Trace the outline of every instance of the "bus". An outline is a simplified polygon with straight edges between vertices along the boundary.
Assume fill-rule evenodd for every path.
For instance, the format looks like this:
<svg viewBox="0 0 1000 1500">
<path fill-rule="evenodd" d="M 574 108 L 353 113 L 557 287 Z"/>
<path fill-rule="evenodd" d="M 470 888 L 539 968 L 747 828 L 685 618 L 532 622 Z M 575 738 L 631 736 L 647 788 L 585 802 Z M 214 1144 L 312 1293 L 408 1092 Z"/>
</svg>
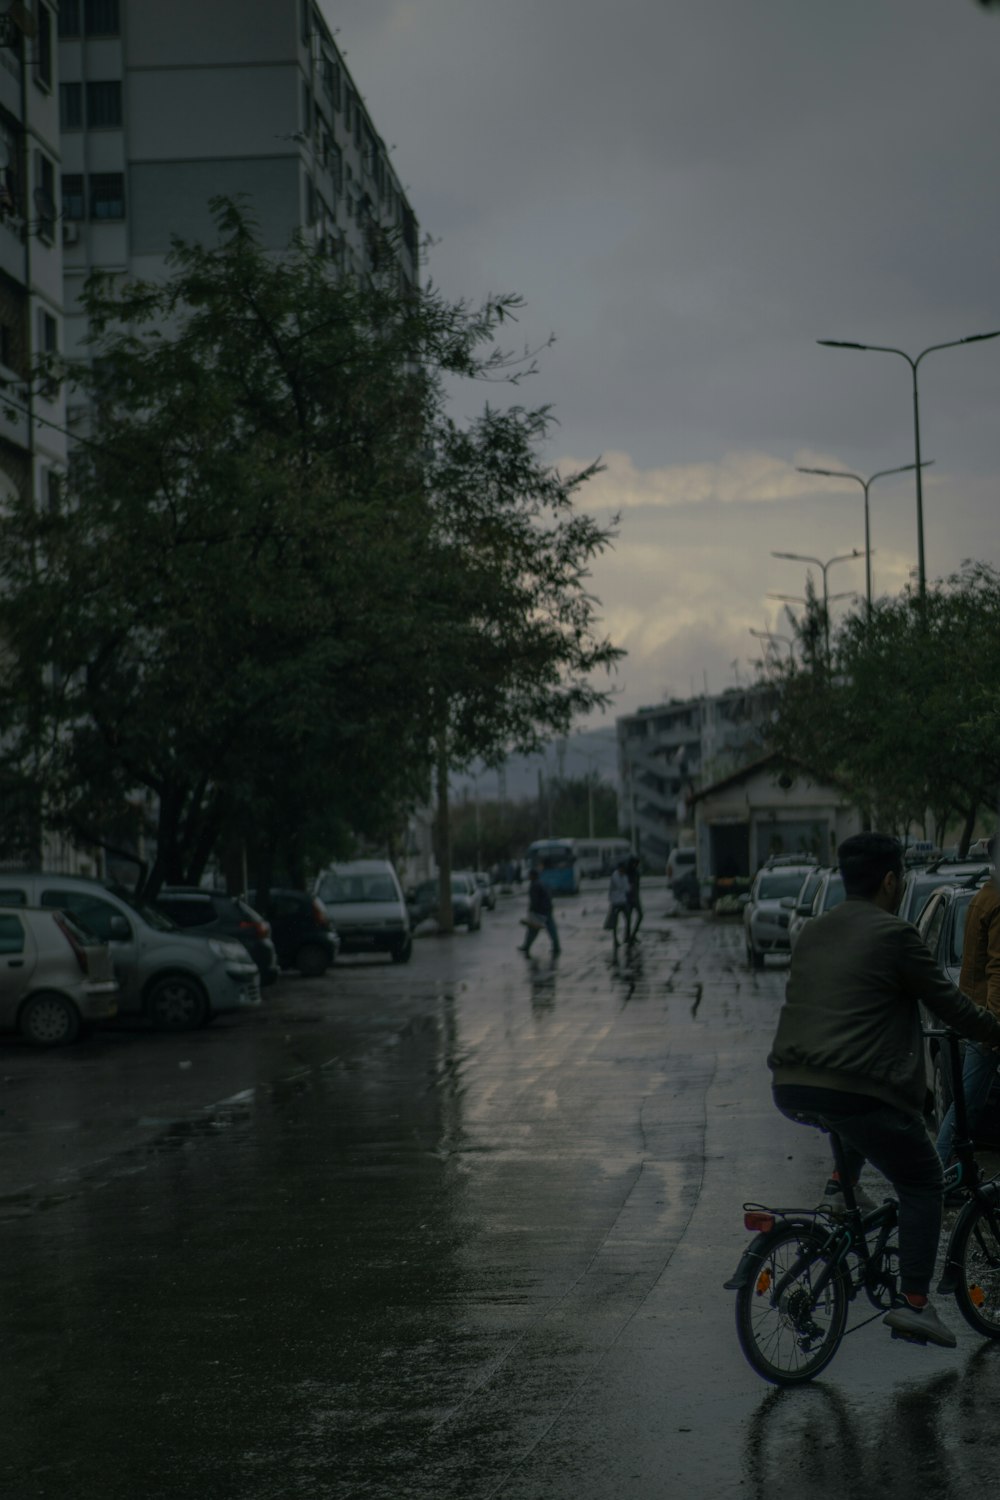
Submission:
<svg viewBox="0 0 1000 1500">
<path fill-rule="evenodd" d="M 632 855 L 632 848 L 627 838 L 609 838 L 581 839 L 576 842 L 576 851 L 580 866 L 580 873 L 583 878 L 597 878 L 608 877 L 622 860 L 628 860 Z"/>
<path fill-rule="evenodd" d="M 575 839 L 554 838 L 534 841 L 528 849 L 528 865 L 540 869 L 542 883 L 553 893 L 577 894 L 580 889 L 580 866 Z"/>
</svg>

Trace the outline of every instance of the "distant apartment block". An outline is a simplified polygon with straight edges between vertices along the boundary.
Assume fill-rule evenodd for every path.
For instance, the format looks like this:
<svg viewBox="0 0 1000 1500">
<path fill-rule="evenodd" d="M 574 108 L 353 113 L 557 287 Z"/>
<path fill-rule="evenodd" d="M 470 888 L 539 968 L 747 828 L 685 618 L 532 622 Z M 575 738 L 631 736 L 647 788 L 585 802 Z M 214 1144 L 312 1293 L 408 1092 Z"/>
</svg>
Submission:
<svg viewBox="0 0 1000 1500">
<path fill-rule="evenodd" d="M 770 688 L 754 687 L 729 689 L 722 694 L 675 700 L 646 708 L 617 720 L 620 787 L 620 827 L 651 868 L 663 868 L 689 817 L 689 798 L 695 791 L 743 767 L 761 755 L 764 742 L 764 728 L 774 704 Z"/>
<path fill-rule="evenodd" d="M 418 223 L 321 11 L 308 0 L 59 0 L 59 100 L 63 162 L 61 201 L 68 349 L 79 353 L 86 329 L 78 298 L 85 278 L 94 268 L 158 278 L 173 238 L 209 241 L 214 237 L 209 201 L 217 195 L 245 199 L 267 248 L 282 251 L 298 230 L 343 273 L 363 273 L 384 250 L 383 229 L 396 239 L 400 280 L 415 285 L 419 271 Z"/>
</svg>

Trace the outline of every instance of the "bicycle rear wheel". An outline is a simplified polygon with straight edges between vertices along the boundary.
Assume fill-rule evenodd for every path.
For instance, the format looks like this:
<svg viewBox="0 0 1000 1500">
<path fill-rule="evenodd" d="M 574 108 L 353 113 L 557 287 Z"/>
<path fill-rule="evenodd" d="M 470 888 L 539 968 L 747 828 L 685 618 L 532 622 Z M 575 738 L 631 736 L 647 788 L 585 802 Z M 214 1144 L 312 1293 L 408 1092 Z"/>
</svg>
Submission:
<svg viewBox="0 0 1000 1500">
<path fill-rule="evenodd" d="M 955 1296 L 960 1312 L 972 1328 L 988 1338 L 1000 1339 L 1000 1204 L 994 1203 L 990 1209 L 975 1199 L 966 1206 L 956 1226 L 948 1258 L 957 1271 Z"/>
<path fill-rule="evenodd" d="M 843 1270 L 837 1268 L 817 1301 L 814 1288 L 828 1264 L 824 1235 L 808 1227 L 789 1225 L 768 1238 L 747 1281 L 737 1292 L 736 1321 L 739 1343 L 748 1362 L 765 1379 L 777 1385 L 792 1385 L 810 1380 L 820 1373 L 834 1356 L 844 1332 L 849 1298 Z"/>
</svg>

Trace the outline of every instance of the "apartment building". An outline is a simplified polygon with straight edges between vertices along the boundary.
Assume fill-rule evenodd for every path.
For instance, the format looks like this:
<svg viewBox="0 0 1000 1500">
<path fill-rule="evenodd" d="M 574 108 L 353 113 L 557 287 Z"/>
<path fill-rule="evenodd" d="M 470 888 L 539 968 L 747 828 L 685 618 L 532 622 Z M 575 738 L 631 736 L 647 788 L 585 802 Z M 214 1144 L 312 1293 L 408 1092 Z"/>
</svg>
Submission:
<svg viewBox="0 0 1000 1500">
<path fill-rule="evenodd" d="M 415 285 L 419 270 L 418 223 L 325 18 L 311 0 L 60 0 L 58 22 L 60 124 L 63 158 L 61 201 L 68 350 L 79 352 L 87 329 L 78 298 L 85 278 L 95 268 L 158 278 L 173 239 L 210 240 L 214 235 L 209 202 L 216 195 L 246 199 L 266 248 L 281 252 L 299 230 L 345 274 L 364 272 L 384 245 L 380 230 L 392 232 L 402 281 Z"/>
<path fill-rule="evenodd" d="M 679 842 L 682 828 L 690 821 L 689 799 L 696 790 L 747 765 L 762 754 L 765 724 L 773 706 L 773 691 L 765 686 L 753 686 L 650 706 L 616 720 L 621 796 L 619 801 L 621 830 L 641 853 L 651 868 L 664 868 L 670 850 Z"/>
<path fill-rule="evenodd" d="M 42 505 L 53 502 L 66 459 L 63 400 L 59 389 L 31 377 L 37 356 L 62 348 L 62 284 L 57 201 L 60 155 L 55 7 L 38 0 L 31 6 L 15 2 L 0 18 L 0 504 L 32 495 Z"/>
</svg>

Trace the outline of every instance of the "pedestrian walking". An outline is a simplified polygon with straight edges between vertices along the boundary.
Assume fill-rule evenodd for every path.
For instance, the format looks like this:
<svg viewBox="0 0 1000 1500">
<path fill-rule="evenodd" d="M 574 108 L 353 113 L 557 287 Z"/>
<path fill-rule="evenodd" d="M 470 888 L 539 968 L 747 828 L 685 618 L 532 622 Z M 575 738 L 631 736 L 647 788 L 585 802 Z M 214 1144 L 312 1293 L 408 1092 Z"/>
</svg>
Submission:
<svg viewBox="0 0 1000 1500">
<path fill-rule="evenodd" d="M 544 928 L 550 937 L 552 954 L 557 955 L 560 951 L 558 932 L 554 920 L 551 894 L 542 882 L 540 872 L 537 868 L 532 868 L 529 873 L 528 908 L 528 917 L 523 920 L 526 927 L 525 939 L 519 948 L 520 952 L 528 954 L 538 932 Z"/>
<path fill-rule="evenodd" d="M 619 947 L 619 922 L 623 929 L 623 937 L 627 941 L 629 930 L 629 884 L 627 872 L 626 861 L 621 860 L 613 871 L 610 880 L 608 899 L 609 907 L 607 924 L 612 932 L 614 950 Z"/>
<path fill-rule="evenodd" d="M 628 943 L 634 941 L 644 914 L 640 896 L 640 875 L 641 871 L 640 860 L 635 854 L 626 861 L 626 872 L 629 890 L 628 897 L 628 917 L 626 925 L 626 934 Z"/>
</svg>

